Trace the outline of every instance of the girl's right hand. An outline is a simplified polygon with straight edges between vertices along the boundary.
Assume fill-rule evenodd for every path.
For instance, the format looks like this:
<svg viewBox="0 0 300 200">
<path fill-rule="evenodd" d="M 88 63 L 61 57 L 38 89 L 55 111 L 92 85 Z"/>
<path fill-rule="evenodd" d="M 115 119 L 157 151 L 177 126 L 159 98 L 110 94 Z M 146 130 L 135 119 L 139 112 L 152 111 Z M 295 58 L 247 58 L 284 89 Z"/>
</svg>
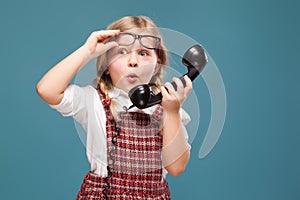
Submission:
<svg viewBox="0 0 300 200">
<path fill-rule="evenodd" d="M 103 54 L 108 50 L 119 45 L 115 42 L 109 42 L 105 44 L 103 43 L 105 39 L 119 34 L 120 30 L 105 30 L 101 31 L 96 31 L 91 34 L 86 41 L 85 44 L 61 61 L 53 67 L 45 74 L 36 87 L 38 93 L 44 101 L 51 105 L 55 105 L 60 103 L 64 96 L 64 92 L 67 87 L 72 79 L 79 70 L 87 63 L 93 58 L 99 56 Z"/>
<path fill-rule="evenodd" d="M 103 44 L 104 40 L 110 37 L 112 37 L 119 34 L 120 32 L 120 30 L 99 30 L 101 31 L 96 31 L 91 34 L 88 38 L 83 46 L 84 47 L 87 49 L 89 54 L 90 58 L 94 58 L 99 56 L 103 54 L 110 49 L 119 45 L 114 41 Z"/>
</svg>

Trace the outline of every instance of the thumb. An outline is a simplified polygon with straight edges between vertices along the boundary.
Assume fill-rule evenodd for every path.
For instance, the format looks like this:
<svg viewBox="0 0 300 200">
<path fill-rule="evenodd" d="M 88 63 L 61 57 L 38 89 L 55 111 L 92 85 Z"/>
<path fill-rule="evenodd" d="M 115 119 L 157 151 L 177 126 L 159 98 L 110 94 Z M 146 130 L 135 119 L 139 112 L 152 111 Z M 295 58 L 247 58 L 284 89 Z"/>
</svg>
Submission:
<svg viewBox="0 0 300 200">
<path fill-rule="evenodd" d="M 99 56 L 103 54 L 110 49 L 119 45 L 114 41 L 110 42 L 109 42 L 105 44 L 103 43 L 98 44 L 96 48 L 96 53 L 97 55 L 95 56 Z"/>
<path fill-rule="evenodd" d="M 104 49 L 103 47 L 104 52 L 105 52 L 114 47 L 119 46 L 117 45 L 119 44 L 114 41 L 110 42 L 109 42 L 105 44 L 104 45 Z"/>
</svg>

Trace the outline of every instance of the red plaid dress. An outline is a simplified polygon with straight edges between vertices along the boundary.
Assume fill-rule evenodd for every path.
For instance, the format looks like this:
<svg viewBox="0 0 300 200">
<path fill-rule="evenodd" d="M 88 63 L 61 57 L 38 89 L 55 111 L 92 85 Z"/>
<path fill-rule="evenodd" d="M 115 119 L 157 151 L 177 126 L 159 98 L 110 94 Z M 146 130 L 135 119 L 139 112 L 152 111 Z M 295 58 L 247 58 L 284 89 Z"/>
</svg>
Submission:
<svg viewBox="0 0 300 200">
<path fill-rule="evenodd" d="M 162 175 L 162 162 L 161 158 L 162 140 L 160 133 L 161 126 L 162 107 L 159 105 L 151 116 L 142 112 L 125 112 L 120 114 L 121 121 L 116 123 L 110 111 L 109 104 L 104 100 L 103 96 L 99 91 L 99 94 L 105 110 L 107 119 L 106 126 L 107 135 L 108 171 L 108 177 L 102 177 L 90 172 L 85 176 L 76 200 L 114 199 L 119 200 L 129 199 L 148 199 L 167 200 L 171 199 L 168 184 Z"/>
</svg>

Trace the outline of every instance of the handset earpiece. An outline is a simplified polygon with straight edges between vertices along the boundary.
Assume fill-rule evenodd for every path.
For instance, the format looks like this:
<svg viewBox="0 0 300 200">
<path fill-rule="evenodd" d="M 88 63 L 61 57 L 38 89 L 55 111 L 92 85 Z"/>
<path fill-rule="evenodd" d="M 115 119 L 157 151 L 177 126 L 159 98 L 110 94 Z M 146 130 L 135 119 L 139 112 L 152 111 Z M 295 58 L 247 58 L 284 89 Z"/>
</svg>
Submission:
<svg viewBox="0 0 300 200">
<path fill-rule="evenodd" d="M 199 75 L 204 68 L 208 61 L 207 56 L 205 53 L 204 49 L 199 45 L 194 45 L 187 50 L 183 56 L 182 61 L 183 64 L 188 68 L 188 72 L 179 78 L 182 82 L 185 88 L 186 84 L 184 78 L 185 75 L 187 75 L 191 80 L 192 81 Z M 172 82 L 171 83 L 175 90 L 177 90 L 177 86 L 176 83 Z"/>
<path fill-rule="evenodd" d="M 204 50 L 201 46 L 197 44 L 189 48 L 185 53 L 182 59 L 182 63 L 188 68 L 188 72 L 179 78 L 183 83 L 185 87 L 185 83 L 184 76 L 186 75 L 193 81 L 200 73 L 204 68 L 208 61 L 207 56 Z M 144 109 L 153 106 L 153 105 L 161 103 L 162 98 L 162 94 L 161 93 L 155 94 L 154 93 L 151 88 L 151 85 L 143 84 L 144 85 L 139 85 L 133 88 L 129 91 L 128 95 L 133 105 L 128 108 L 127 110 L 135 106 L 140 109 Z M 177 88 L 176 83 L 172 82 L 173 83 L 171 83 L 176 91 Z"/>
</svg>

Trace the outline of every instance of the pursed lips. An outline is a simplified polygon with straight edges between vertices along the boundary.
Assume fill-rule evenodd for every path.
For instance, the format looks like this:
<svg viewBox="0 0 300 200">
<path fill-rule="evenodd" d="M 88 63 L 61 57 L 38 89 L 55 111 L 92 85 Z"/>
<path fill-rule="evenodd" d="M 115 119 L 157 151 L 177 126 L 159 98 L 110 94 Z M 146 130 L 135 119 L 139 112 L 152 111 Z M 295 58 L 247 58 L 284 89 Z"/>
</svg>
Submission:
<svg viewBox="0 0 300 200">
<path fill-rule="evenodd" d="M 126 77 L 129 82 L 131 83 L 135 83 L 138 79 L 138 75 L 134 73 L 129 73 Z"/>
<path fill-rule="evenodd" d="M 138 78 L 138 75 L 134 73 L 131 73 L 129 74 L 125 77 L 132 78 Z"/>
</svg>

